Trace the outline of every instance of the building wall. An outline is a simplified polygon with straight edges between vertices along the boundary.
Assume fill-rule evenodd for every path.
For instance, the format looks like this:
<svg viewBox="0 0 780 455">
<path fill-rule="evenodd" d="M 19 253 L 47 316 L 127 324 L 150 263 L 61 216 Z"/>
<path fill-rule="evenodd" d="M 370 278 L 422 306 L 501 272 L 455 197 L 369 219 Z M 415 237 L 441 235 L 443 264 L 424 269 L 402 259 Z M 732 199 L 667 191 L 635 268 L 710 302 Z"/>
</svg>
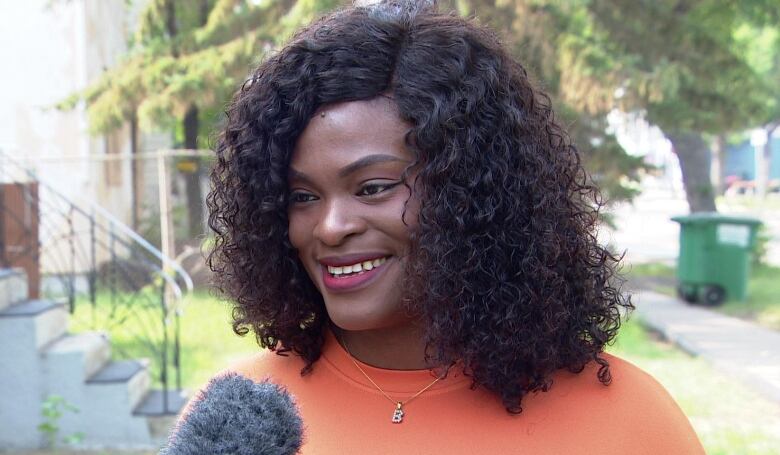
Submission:
<svg viewBox="0 0 780 455">
<path fill-rule="evenodd" d="M 37 173 L 41 180 L 81 207 L 88 208 L 90 203 L 98 203 L 127 225 L 132 225 L 131 196 L 132 181 L 130 159 L 105 160 L 130 154 L 130 133 L 128 125 L 108 135 L 91 136 L 85 108 L 81 106 L 70 112 L 61 112 L 53 107 L 71 94 L 83 89 L 99 79 L 105 71 L 120 61 L 126 51 L 128 38 L 146 1 L 106 0 L 0 0 L 0 61 L 3 69 L 0 87 L 0 151 Z M 44 273 L 55 274 L 67 265 L 62 260 L 72 250 L 90 252 L 89 243 L 74 245 L 55 239 L 68 238 L 68 229 L 89 232 L 89 225 L 68 226 L 60 212 L 67 210 L 60 201 L 41 201 L 41 237 L 45 247 L 41 252 L 41 267 Z M 169 134 L 145 133 L 138 138 L 140 152 L 170 147 Z M 156 185 L 156 173 L 148 173 L 148 165 L 141 165 L 141 186 Z M 156 186 L 140 196 L 157 207 Z M 11 166 L 0 166 L 0 179 L 18 181 L 19 173 L 9 177 L 5 171 Z M 89 265 L 89 261 L 83 259 L 72 266 L 79 270 Z M 42 199 L 52 192 L 42 191 Z M 78 218 L 75 223 L 86 223 L 84 219 Z M 150 183 L 142 180 L 151 175 Z"/>
<path fill-rule="evenodd" d="M 742 180 L 754 180 L 756 177 L 756 149 L 748 140 L 744 142 L 727 148 L 725 168 L 725 176 L 737 176 Z M 772 152 L 770 174 L 770 179 L 780 179 L 780 136 L 775 135 L 772 139 L 771 144 Z"/>
<path fill-rule="evenodd" d="M 45 0 L 16 1 L 1 0 L 0 9 L 3 13 L 3 25 L 0 29 L 0 60 L 4 65 L 4 83 L 0 85 L 0 145 L 16 158 L 40 165 L 42 157 L 60 158 L 60 162 L 39 171 L 52 176 L 52 180 L 60 181 L 67 175 L 71 192 L 83 191 L 87 178 L 85 164 L 63 164 L 63 162 L 87 153 L 89 145 L 88 136 L 78 133 L 86 129 L 83 115 L 78 112 L 62 113 L 53 109 L 52 105 L 87 82 L 79 30 L 83 28 L 83 4 L 79 2 L 54 2 L 52 8 L 47 8 Z"/>
<path fill-rule="evenodd" d="M 61 1 L 39 0 L 0 0 L 2 23 L 0 30 L 0 60 L 3 64 L 3 82 L 0 86 L 0 150 L 35 169 L 39 176 L 69 198 L 79 202 L 98 202 L 127 224 L 131 222 L 130 202 L 131 176 L 130 163 L 126 160 L 109 162 L 101 158 L 107 155 L 130 154 L 129 127 L 104 136 L 89 136 L 87 114 L 82 106 L 70 112 L 57 111 L 53 106 L 71 94 L 88 86 L 119 61 L 126 51 L 127 41 L 145 1 L 105 0 L 79 0 Z M 155 145 L 165 142 L 155 135 Z M 138 143 L 143 143 L 143 134 Z"/>
</svg>

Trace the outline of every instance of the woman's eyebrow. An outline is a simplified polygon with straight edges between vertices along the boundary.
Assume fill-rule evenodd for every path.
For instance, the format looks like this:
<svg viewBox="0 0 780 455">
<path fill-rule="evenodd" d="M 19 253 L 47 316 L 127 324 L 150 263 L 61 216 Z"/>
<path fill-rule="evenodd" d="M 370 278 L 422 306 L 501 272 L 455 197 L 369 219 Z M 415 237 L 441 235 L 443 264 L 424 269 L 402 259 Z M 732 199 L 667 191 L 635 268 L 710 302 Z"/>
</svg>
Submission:
<svg viewBox="0 0 780 455">
<path fill-rule="evenodd" d="M 376 164 L 386 162 L 391 162 L 395 161 L 400 162 L 407 163 L 408 161 L 396 156 L 384 154 L 372 154 L 361 158 L 345 166 L 338 171 L 338 176 L 342 178 L 347 176 L 363 168 Z M 310 177 L 304 173 L 298 171 L 291 167 L 288 172 L 289 180 L 296 180 L 309 183 L 312 181 Z"/>
<path fill-rule="evenodd" d="M 304 173 L 298 171 L 292 168 L 289 168 L 288 175 L 288 180 L 293 181 L 299 181 L 304 183 L 311 184 L 312 180 Z"/>
<path fill-rule="evenodd" d="M 338 175 L 340 177 L 345 177 L 361 169 L 378 163 L 394 161 L 403 162 L 407 162 L 407 161 L 397 156 L 384 154 L 372 154 L 361 158 L 345 166 L 339 170 Z"/>
</svg>

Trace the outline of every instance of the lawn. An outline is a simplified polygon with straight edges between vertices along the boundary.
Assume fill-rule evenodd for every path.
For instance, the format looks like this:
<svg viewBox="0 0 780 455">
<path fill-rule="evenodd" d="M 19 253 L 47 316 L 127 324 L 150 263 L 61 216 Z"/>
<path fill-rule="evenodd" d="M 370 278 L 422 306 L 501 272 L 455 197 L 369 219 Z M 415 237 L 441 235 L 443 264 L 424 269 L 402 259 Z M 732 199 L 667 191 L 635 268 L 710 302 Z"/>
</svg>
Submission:
<svg viewBox="0 0 780 455">
<path fill-rule="evenodd" d="M 625 274 L 629 280 L 627 287 L 632 292 L 638 289 L 652 289 L 653 291 L 672 296 L 676 295 L 676 284 L 675 268 L 663 263 L 643 263 L 639 264 L 631 264 L 625 265 L 621 273 Z"/>
<path fill-rule="evenodd" d="M 765 454 L 776 453 L 775 448 L 780 446 L 780 408 L 767 402 L 744 387 L 715 371 L 702 360 L 690 357 L 646 332 L 636 319 L 631 319 L 622 329 L 616 343 L 607 350 L 630 361 L 653 375 L 666 387 L 690 419 L 709 454 Z M 182 318 L 182 356 L 184 364 L 184 387 L 194 389 L 205 383 L 209 377 L 236 359 L 254 352 L 258 349 L 251 335 L 243 338 L 234 335 L 229 324 L 230 307 L 205 293 L 192 294 Z M 133 351 L 132 339 L 115 334 L 111 339 L 122 342 L 125 351 Z M 668 274 L 668 270 L 653 266 L 642 266 L 642 271 L 654 267 L 656 272 Z M 117 455 L 123 452 L 112 452 Z"/>
<path fill-rule="evenodd" d="M 732 315 L 753 320 L 762 325 L 780 331 L 780 267 L 760 266 L 753 269 L 748 288 L 748 296 L 745 302 L 727 302 L 717 310 Z"/>
<path fill-rule="evenodd" d="M 230 310 L 227 303 L 220 301 L 206 293 L 202 292 L 191 296 L 182 319 L 182 350 L 184 387 L 190 389 L 202 386 L 213 374 L 225 368 L 239 359 L 256 352 L 260 349 L 257 344 L 253 335 L 249 334 L 244 337 L 239 337 L 233 333 L 230 323 Z"/>
</svg>

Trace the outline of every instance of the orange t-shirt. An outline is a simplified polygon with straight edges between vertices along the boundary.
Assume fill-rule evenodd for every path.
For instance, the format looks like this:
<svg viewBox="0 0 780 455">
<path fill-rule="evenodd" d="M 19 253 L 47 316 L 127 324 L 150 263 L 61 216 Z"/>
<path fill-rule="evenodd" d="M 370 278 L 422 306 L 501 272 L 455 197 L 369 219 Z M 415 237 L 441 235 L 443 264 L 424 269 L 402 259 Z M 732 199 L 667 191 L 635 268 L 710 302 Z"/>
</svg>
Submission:
<svg viewBox="0 0 780 455">
<path fill-rule="evenodd" d="M 598 381 L 595 372 L 597 365 L 590 363 L 580 375 L 561 371 L 555 375 L 552 388 L 547 392 L 526 396 L 523 401 L 523 412 L 517 416 L 508 414 L 497 396 L 481 388 L 470 389 L 471 380 L 458 371 L 451 371 L 447 377 L 404 406 L 403 423 L 391 423 L 395 406 L 372 385 L 355 366 L 351 359 L 329 330 L 322 355 L 309 375 L 300 376 L 303 360 L 293 355 L 285 357 L 266 351 L 239 362 L 229 369 L 257 381 L 267 379 L 284 386 L 295 398 L 304 423 L 304 443 L 301 453 L 322 455 L 337 454 L 550 454 L 703 454 L 703 449 L 688 420 L 664 388 L 649 375 L 624 360 L 607 354 L 613 378 L 612 385 L 605 386 Z M 404 401 L 435 379 L 429 371 L 402 371 L 381 369 L 360 363 L 365 372 L 394 399 Z"/>
</svg>

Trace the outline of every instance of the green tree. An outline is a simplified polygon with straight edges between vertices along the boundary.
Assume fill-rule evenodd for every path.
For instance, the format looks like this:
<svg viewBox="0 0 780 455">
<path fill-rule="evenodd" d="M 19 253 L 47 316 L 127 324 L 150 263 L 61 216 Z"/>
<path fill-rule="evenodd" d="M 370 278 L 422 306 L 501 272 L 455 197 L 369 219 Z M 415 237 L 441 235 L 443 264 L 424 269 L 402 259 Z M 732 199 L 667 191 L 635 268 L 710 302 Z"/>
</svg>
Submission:
<svg viewBox="0 0 780 455">
<path fill-rule="evenodd" d="M 672 143 L 680 162 L 690 211 L 715 211 L 714 194 L 710 179 L 711 153 L 708 144 L 710 138 L 760 125 L 772 126 L 778 115 L 771 110 L 777 106 L 777 74 L 767 60 L 777 61 L 777 48 L 757 47 L 777 25 L 780 20 L 780 2 L 776 0 L 754 0 L 750 2 L 736 2 L 728 0 L 454 0 L 460 12 L 476 14 L 501 30 L 530 69 L 544 80 L 549 92 L 561 103 L 570 105 L 571 111 L 579 113 L 575 126 L 589 123 L 587 118 L 599 118 L 615 107 L 628 111 L 643 111 L 649 122 L 660 127 Z"/>
<path fill-rule="evenodd" d="M 645 111 L 649 122 L 660 127 L 672 143 L 680 162 L 687 198 L 692 212 L 716 210 L 710 176 L 711 154 L 706 136 L 741 130 L 759 124 L 766 111 L 766 99 L 772 95 L 765 81 L 747 57 L 743 47 L 755 44 L 754 40 L 739 40 L 737 31 L 743 26 L 769 24 L 780 12 L 780 2 L 773 0 L 759 0 L 751 2 L 736 2 L 725 0 L 597 0 L 580 2 L 587 11 L 587 17 L 593 31 L 588 44 L 607 56 L 596 73 L 606 81 L 604 94 L 626 109 L 640 109 Z M 589 70 L 595 68 L 587 63 L 583 66 Z"/>
</svg>

